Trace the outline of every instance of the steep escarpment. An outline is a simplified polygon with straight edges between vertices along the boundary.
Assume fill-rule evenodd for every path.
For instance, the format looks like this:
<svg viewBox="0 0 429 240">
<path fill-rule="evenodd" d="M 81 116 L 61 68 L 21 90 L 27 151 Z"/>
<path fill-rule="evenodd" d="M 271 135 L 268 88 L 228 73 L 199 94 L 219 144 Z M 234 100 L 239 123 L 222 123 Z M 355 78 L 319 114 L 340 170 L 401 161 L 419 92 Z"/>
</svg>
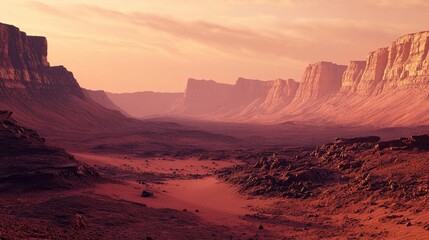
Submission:
<svg viewBox="0 0 429 240">
<path fill-rule="evenodd" d="M 362 77 L 366 65 L 366 61 L 351 61 L 347 67 L 342 77 L 341 92 L 351 92 L 356 91 L 357 86 L 359 83 Z"/>
<path fill-rule="evenodd" d="M 14 112 L 16 119 L 26 125 L 31 126 L 43 134 L 51 134 L 53 129 L 60 130 L 81 129 L 107 126 L 124 120 L 126 118 L 119 113 L 106 109 L 85 95 L 71 72 L 62 66 L 51 66 L 47 60 L 48 50 L 46 37 L 37 37 L 29 36 L 12 25 L 0 24 L 0 107 Z"/>
<path fill-rule="evenodd" d="M 329 62 L 317 62 L 319 63 L 310 64 L 306 69 L 303 75 L 300 86 L 298 90 L 294 99 L 294 102 L 304 102 L 310 100 L 316 100 L 328 96 L 335 94 L 340 90 L 341 86 L 342 78 L 343 74 L 347 67 L 343 65 L 339 65 Z"/>
<path fill-rule="evenodd" d="M 46 90 L 54 88 L 58 91 L 66 92 L 81 97 L 83 94 L 77 82 L 74 78 L 72 73 L 62 66 L 51 67 L 47 59 L 47 41 L 45 37 L 28 36 L 17 28 L 13 26 L 0 23 L 0 87 L 3 91 L 6 89 L 26 89 L 30 91 Z"/>
<path fill-rule="evenodd" d="M 153 111 L 158 114 L 177 115 L 182 115 L 214 120 L 229 121 L 251 121 L 269 123 L 291 121 L 324 124 L 373 125 L 379 127 L 421 125 L 429 124 L 429 94 L 429 31 L 405 35 L 399 38 L 389 46 L 378 49 L 369 53 L 366 61 L 351 61 L 347 66 L 329 62 L 318 62 L 309 65 L 305 70 L 300 83 L 296 82 L 292 79 L 284 80 L 263 81 L 251 79 L 239 78 L 235 84 L 221 84 L 211 80 L 203 80 L 189 79 L 184 95 L 173 99 L 161 95 L 157 102 L 167 102 L 161 111 Z M 143 111 L 157 105 L 149 100 L 147 104 L 141 101 L 135 101 L 124 104 L 123 108 L 137 104 Z M 137 116 L 137 112 L 129 115 Z"/>
<path fill-rule="evenodd" d="M 183 103 L 178 109 L 178 114 L 194 114 L 217 115 L 221 118 L 247 118 L 251 117 L 255 114 L 270 114 L 283 108 L 291 102 L 295 95 L 299 85 L 300 84 L 291 79 L 287 80 L 280 79 L 268 81 L 263 81 L 251 79 L 239 78 L 234 85 L 218 83 L 211 81 L 190 79 L 187 86 Z"/>
<path fill-rule="evenodd" d="M 119 107 L 114 103 L 112 101 L 108 96 L 106 92 L 102 90 L 93 90 L 83 89 L 85 96 L 93 100 L 97 103 L 106 108 L 109 109 L 121 112 L 124 114 L 126 114 L 126 112 Z"/>
<path fill-rule="evenodd" d="M 186 114 L 192 114 L 190 115 L 212 113 L 217 111 L 222 108 L 228 103 L 228 99 L 231 95 L 233 90 L 233 85 L 228 84 L 218 83 L 212 80 L 198 80 L 190 78 L 187 83 L 187 85 L 184 96 L 183 105 L 183 112 Z"/>
<path fill-rule="evenodd" d="M 402 36 L 392 43 L 389 47 L 381 48 L 370 53 L 366 61 L 366 65 L 362 75 L 358 74 L 345 76 L 344 87 L 351 86 L 350 92 L 366 96 L 376 96 L 391 91 L 406 89 L 427 89 L 429 80 L 429 58 L 428 54 L 429 48 L 429 32 L 419 32 Z M 356 68 L 357 72 L 362 70 Z"/>
</svg>

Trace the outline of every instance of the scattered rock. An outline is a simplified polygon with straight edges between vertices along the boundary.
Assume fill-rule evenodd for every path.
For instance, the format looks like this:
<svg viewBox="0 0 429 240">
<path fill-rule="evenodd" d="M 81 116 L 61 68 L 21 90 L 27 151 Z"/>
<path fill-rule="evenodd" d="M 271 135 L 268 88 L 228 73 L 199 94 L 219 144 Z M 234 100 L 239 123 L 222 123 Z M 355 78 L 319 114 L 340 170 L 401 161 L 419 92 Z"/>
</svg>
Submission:
<svg viewBox="0 0 429 240">
<path fill-rule="evenodd" d="M 85 220 L 83 216 L 79 214 L 75 214 L 73 223 L 73 227 L 77 229 L 82 229 L 87 228 L 87 225 Z"/>
<path fill-rule="evenodd" d="M 141 197 L 146 198 L 153 197 L 154 195 L 154 193 L 146 190 L 145 190 L 141 193 Z"/>
</svg>

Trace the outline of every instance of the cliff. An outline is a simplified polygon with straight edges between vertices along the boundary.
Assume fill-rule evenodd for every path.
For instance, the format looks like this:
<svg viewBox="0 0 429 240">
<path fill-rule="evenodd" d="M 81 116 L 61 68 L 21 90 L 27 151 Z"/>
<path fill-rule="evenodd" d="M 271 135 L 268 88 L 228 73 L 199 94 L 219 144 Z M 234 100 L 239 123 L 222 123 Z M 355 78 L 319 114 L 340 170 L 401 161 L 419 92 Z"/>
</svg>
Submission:
<svg viewBox="0 0 429 240">
<path fill-rule="evenodd" d="M 306 69 L 303 75 L 300 86 L 297 91 L 296 98 L 295 96 L 294 102 L 304 102 L 310 100 L 316 100 L 328 96 L 335 94 L 340 90 L 342 82 L 342 76 L 348 66 L 334 64 L 329 62 L 317 62 L 319 63 L 310 64 Z"/>
<path fill-rule="evenodd" d="M 0 23 L 0 108 L 13 111 L 16 119 L 23 124 L 31 126 L 41 133 L 50 135 L 55 133 L 54 129 L 59 130 L 83 128 L 106 127 L 124 121 L 125 117 L 121 114 L 104 108 L 85 95 L 71 72 L 62 66 L 50 66 L 47 58 L 48 54 L 48 47 L 46 38 L 29 36 L 14 26 Z"/>
<path fill-rule="evenodd" d="M 350 74 L 344 77 L 343 82 L 343 88 L 346 89 L 350 88 L 350 92 L 366 96 L 375 96 L 393 90 L 415 88 L 427 89 L 429 82 L 429 32 L 419 32 L 402 36 L 395 41 L 388 47 L 381 48 L 370 53 L 366 61 L 366 66 L 361 76 L 359 73 L 361 68 L 355 66 L 355 69 L 350 69 Z"/>
<path fill-rule="evenodd" d="M 217 111 L 225 107 L 228 103 L 228 101 L 231 96 L 233 89 L 233 85 L 228 84 L 218 83 L 212 80 L 198 80 L 190 78 L 187 83 L 187 86 L 185 91 L 183 103 L 184 113 L 193 115 L 198 114 L 212 113 Z"/>
<path fill-rule="evenodd" d="M 118 111 L 126 115 L 126 112 L 119 107 L 115 104 L 112 101 L 108 96 L 106 92 L 101 90 L 95 90 L 81 89 L 83 90 L 86 97 L 91 99 L 95 101 L 97 103 L 104 107 L 104 108 L 113 110 Z"/>
<path fill-rule="evenodd" d="M 341 92 L 351 92 L 356 91 L 357 86 L 361 80 L 366 65 L 366 61 L 351 61 L 347 67 L 342 77 Z"/>
<path fill-rule="evenodd" d="M 28 36 L 17 28 L 13 26 L 0 23 L 0 88 L 9 89 L 45 90 L 52 89 L 56 91 L 68 92 L 83 98 L 83 93 L 80 88 L 72 73 L 62 66 L 51 67 L 47 59 L 48 52 L 47 41 L 45 37 Z"/>
<path fill-rule="evenodd" d="M 202 117 L 225 121 L 245 121 L 274 122 L 291 121 L 325 124 L 373 125 L 381 127 L 390 126 L 409 126 L 429 124 L 429 64 L 429 32 L 421 32 L 402 36 L 387 47 L 381 48 L 369 53 L 366 61 L 351 61 L 348 66 L 327 62 L 320 62 L 311 64 L 306 68 L 299 84 L 291 80 L 262 81 L 240 78 L 235 85 L 223 85 L 224 89 L 220 91 L 220 86 L 212 82 L 192 82 L 188 85 L 185 104 L 185 108 L 194 102 L 198 102 L 199 108 L 206 110 Z M 194 84 L 201 87 L 193 89 Z M 186 98 L 191 95 L 200 97 Z"/>
<path fill-rule="evenodd" d="M 274 112 L 288 105 L 292 100 L 300 84 L 291 79 L 287 80 L 280 79 L 268 81 L 263 81 L 251 79 L 239 78 L 234 85 L 219 83 L 213 81 L 189 79 L 184 97 L 183 104 L 179 109 L 183 109 L 178 113 L 187 114 L 214 114 L 241 117 L 252 117 L 252 115 L 257 113 L 262 114 L 266 114 Z"/>
</svg>

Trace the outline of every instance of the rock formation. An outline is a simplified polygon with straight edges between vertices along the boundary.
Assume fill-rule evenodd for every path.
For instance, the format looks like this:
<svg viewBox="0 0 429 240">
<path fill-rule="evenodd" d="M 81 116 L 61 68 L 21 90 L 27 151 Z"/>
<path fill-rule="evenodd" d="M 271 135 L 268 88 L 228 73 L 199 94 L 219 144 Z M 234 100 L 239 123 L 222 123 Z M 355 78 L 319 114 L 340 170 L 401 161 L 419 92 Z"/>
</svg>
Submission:
<svg viewBox="0 0 429 240">
<path fill-rule="evenodd" d="M 114 103 L 112 101 L 107 95 L 105 91 L 100 90 L 96 91 L 93 90 L 83 89 L 85 96 L 93 100 L 97 103 L 106 108 L 107 109 L 109 109 L 121 112 L 122 113 L 125 115 L 127 115 L 128 114 Z"/>
<path fill-rule="evenodd" d="M 62 91 L 82 97 L 83 94 L 77 82 L 74 78 L 72 73 L 62 66 L 50 67 L 47 58 L 47 41 L 45 37 L 28 36 L 17 28 L 13 26 L 0 23 L 0 88 L 25 89 L 31 88 L 33 90 L 45 89 L 50 88 L 55 88 L 55 91 Z"/>
<path fill-rule="evenodd" d="M 266 114 L 273 113 L 287 106 L 293 99 L 300 84 L 291 79 L 287 80 L 280 79 L 268 81 L 263 81 L 251 79 L 239 78 L 234 85 L 226 84 L 220 84 L 212 81 L 189 79 L 182 106 L 185 114 L 196 114 L 200 113 L 226 115 L 246 118 L 251 117 L 255 114 Z"/>
<path fill-rule="evenodd" d="M 344 73 L 342 77 L 341 92 L 346 92 L 344 93 L 352 92 L 356 91 L 357 86 L 359 83 L 362 77 L 366 65 L 366 61 L 351 61 Z"/>
<path fill-rule="evenodd" d="M 340 90 L 342 78 L 343 74 L 347 67 L 342 65 L 338 65 L 333 63 L 327 62 L 319 62 L 314 64 L 310 64 L 306 69 L 302 78 L 300 86 L 295 97 L 294 101 L 299 102 L 303 102 L 309 100 L 313 100 L 336 94 Z"/>
<path fill-rule="evenodd" d="M 97 179 L 98 175 L 95 170 L 75 160 L 73 156 L 59 148 L 47 146 L 44 138 L 40 137 L 36 131 L 19 125 L 11 116 L 11 112 L 5 111 L 0 111 L 0 188 L 2 191 L 9 190 L 15 191 L 19 190 L 34 191 L 40 189 L 62 189 L 85 185 Z"/>
<path fill-rule="evenodd" d="M 340 65 L 329 62 L 318 62 L 309 65 L 305 70 L 300 83 L 290 79 L 286 80 L 261 81 L 251 79 L 239 78 L 235 84 L 223 84 L 208 80 L 189 79 L 184 95 L 174 100 L 165 100 L 166 96 L 160 96 L 157 102 L 164 100 L 169 104 L 156 114 L 181 115 L 190 116 L 213 120 L 242 122 L 247 121 L 276 123 L 289 121 L 304 122 L 312 124 L 335 124 L 389 126 L 404 126 L 429 124 L 429 93 L 429 31 L 405 35 L 399 38 L 388 47 L 381 48 L 370 53 L 365 61 L 351 61 L 348 66 Z M 132 103 L 125 103 L 122 108 L 137 104 L 141 109 L 149 109 L 153 101 L 148 100 L 151 104 L 145 104 L 139 99 Z"/>
<path fill-rule="evenodd" d="M 328 62 L 320 62 L 308 65 L 302 77 L 301 83 L 290 80 L 259 81 L 251 79 L 239 78 L 235 84 L 224 84 L 209 80 L 189 79 L 184 93 L 157 93 L 149 92 L 126 94 L 114 94 L 106 93 L 111 103 L 104 97 L 84 93 L 71 73 L 61 66 L 51 67 L 47 59 L 47 42 L 45 38 L 28 36 L 17 28 L 9 25 L 0 24 L 0 100 L 0 107 L 15 110 L 17 119 L 25 123 L 27 118 L 34 118 L 30 105 L 37 103 L 43 107 L 52 106 L 61 118 L 73 121 L 66 115 L 71 114 L 71 109 L 85 109 L 82 115 L 91 117 L 86 121 L 93 125 L 112 124 L 98 121 L 101 115 L 108 114 L 101 119 L 107 120 L 124 121 L 121 116 L 106 112 L 109 109 L 119 110 L 115 105 L 131 116 L 141 118 L 157 115 L 182 115 L 214 120 L 231 121 L 283 122 L 288 121 L 304 122 L 316 124 L 337 124 L 389 126 L 404 126 L 429 124 L 429 55 L 429 31 L 409 34 L 399 38 L 388 47 L 381 48 L 370 53 L 365 61 L 353 61 L 346 66 Z M 52 119 L 45 119 L 43 123 L 52 122 Z M 99 103 L 107 108 L 100 108 Z"/>
<path fill-rule="evenodd" d="M 355 68 L 356 74 L 347 74 L 343 80 L 344 89 L 351 86 L 351 91 L 367 96 L 371 96 L 381 94 L 387 91 L 408 88 L 427 88 L 429 80 L 429 59 L 428 55 L 429 47 L 429 32 L 418 32 L 420 33 L 409 34 L 401 37 L 394 42 L 388 47 L 382 48 L 370 53 L 367 59 L 365 68 L 362 76 L 357 72 L 361 71 L 360 67 L 350 65 L 349 68 Z"/>
<path fill-rule="evenodd" d="M 190 78 L 188 81 L 184 96 L 184 113 L 193 115 L 198 114 L 202 114 L 211 113 L 215 112 L 224 107 L 228 103 L 228 99 L 231 95 L 233 90 L 233 85 L 227 84 L 217 83 L 212 80 L 198 80 Z"/>
<path fill-rule="evenodd" d="M 36 37 L 30 36 L 13 26 L 0 23 L 0 108 L 12 110 L 16 119 L 23 124 L 31 126 L 43 134 L 53 134 L 52 129 L 60 130 L 68 129 L 102 127 L 110 126 L 126 119 L 122 114 L 104 108 L 87 96 L 80 87 L 72 73 L 62 66 L 50 66 L 47 58 L 48 52 L 47 41 L 45 37 Z"/>
</svg>

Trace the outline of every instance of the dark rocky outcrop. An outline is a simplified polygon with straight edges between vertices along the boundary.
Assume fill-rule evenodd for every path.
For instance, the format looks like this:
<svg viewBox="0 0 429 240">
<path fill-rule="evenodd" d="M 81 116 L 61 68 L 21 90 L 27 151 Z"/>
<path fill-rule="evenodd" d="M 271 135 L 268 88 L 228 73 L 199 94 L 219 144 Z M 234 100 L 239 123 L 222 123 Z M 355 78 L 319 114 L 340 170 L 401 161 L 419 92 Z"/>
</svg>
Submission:
<svg viewBox="0 0 429 240">
<path fill-rule="evenodd" d="M 331 171 L 314 165 L 310 163 L 297 162 L 291 159 L 289 160 L 279 158 L 275 153 L 271 156 L 260 158 L 251 168 L 249 165 L 243 166 L 239 166 L 219 171 L 218 176 L 227 181 L 239 185 L 243 192 L 254 195 L 277 196 L 296 198 L 307 198 L 316 194 L 321 186 L 335 178 L 335 173 Z"/>
<path fill-rule="evenodd" d="M 429 135 L 422 135 L 418 136 L 413 136 L 409 138 L 403 138 L 395 140 L 379 142 L 375 147 L 379 150 L 385 149 L 398 150 L 414 149 L 425 150 L 429 150 Z"/>
<path fill-rule="evenodd" d="M 97 172 L 86 165 L 76 161 L 74 157 L 62 149 L 45 145 L 45 139 L 39 136 L 36 131 L 29 129 L 18 124 L 11 116 L 11 112 L 3 111 L 0 114 L 0 188 L 2 191 L 7 190 L 22 190 L 31 191 L 53 189 L 65 189 L 80 186 L 84 186 L 93 182 L 99 178 Z"/>
</svg>

